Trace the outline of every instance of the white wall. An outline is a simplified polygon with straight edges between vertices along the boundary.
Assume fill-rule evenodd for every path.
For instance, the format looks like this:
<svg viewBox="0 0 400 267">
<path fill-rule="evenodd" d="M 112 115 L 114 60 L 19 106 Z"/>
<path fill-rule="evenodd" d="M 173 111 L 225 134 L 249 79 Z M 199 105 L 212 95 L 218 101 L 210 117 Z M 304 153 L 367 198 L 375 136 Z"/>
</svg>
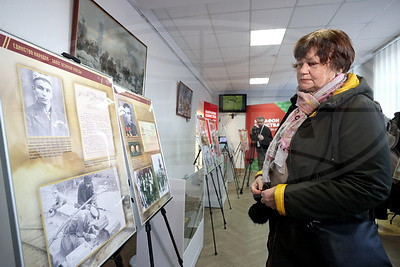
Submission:
<svg viewBox="0 0 400 267">
<path fill-rule="evenodd" d="M 235 168 L 244 168 L 243 157 L 236 156 L 241 153 L 237 149 L 240 143 L 238 131 L 240 129 L 245 129 L 246 119 L 246 113 L 235 113 L 235 115 L 232 119 L 231 114 L 233 113 L 219 113 L 219 132 L 221 136 L 226 136 L 228 140 L 228 144 L 231 151 L 237 152 L 234 157 L 235 161 Z"/>
<path fill-rule="evenodd" d="M 97 0 L 96 2 L 148 47 L 145 86 L 145 96 L 152 100 L 169 178 L 182 178 L 186 174 L 190 175 L 194 169 L 192 165 L 196 154 L 195 147 L 196 113 L 203 110 L 203 101 L 212 102 L 212 96 L 204 83 L 196 77 L 194 72 L 186 62 L 177 56 L 177 51 L 173 52 L 156 31 L 127 0 Z M 73 0 L 1 0 L 0 17 L 0 29 L 57 54 L 64 52 L 69 52 L 72 23 Z M 184 118 L 176 115 L 177 84 L 180 80 L 193 90 L 193 98 L 192 117 L 189 122 Z M 153 239 L 153 244 L 157 250 L 158 248 Z"/>
<path fill-rule="evenodd" d="M 181 170 L 192 170 L 191 166 L 195 157 L 195 115 L 198 110 L 202 110 L 204 101 L 212 102 L 212 96 L 207 89 L 182 62 L 177 57 L 149 24 L 143 18 L 127 0 L 97 0 L 96 2 L 148 47 L 145 87 L 145 96 L 153 101 L 155 114 L 168 173 L 170 178 L 182 178 L 184 174 Z M 10 33 L 55 53 L 69 52 L 70 43 L 73 0 L 2 0 L 0 11 L 0 29 Z M 188 123 L 184 117 L 176 116 L 176 104 L 177 84 L 181 80 L 194 91 L 192 114 L 192 118 Z M 182 168 L 176 168 L 178 164 Z"/>
</svg>

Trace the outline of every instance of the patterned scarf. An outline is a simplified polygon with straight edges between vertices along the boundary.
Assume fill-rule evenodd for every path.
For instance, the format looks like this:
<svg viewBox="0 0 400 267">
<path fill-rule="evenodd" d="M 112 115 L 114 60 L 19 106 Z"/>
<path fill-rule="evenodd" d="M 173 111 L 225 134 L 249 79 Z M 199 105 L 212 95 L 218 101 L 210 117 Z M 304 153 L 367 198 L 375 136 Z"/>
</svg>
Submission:
<svg viewBox="0 0 400 267">
<path fill-rule="evenodd" d="M 287 180 L 287 175 L 286 160 L 288 156 L 291 142 L 294 135 L 300 126 L 317 107 L 328 99 L 337 89 L 341 88 L 347 79 L 347 75 L 340 73 L 331 81 L 322 88 L 315 92 L 309 93 L 302 92 L 298 89 L 297 94 L 298 96 L 296 105 L 297 107 L 287 118 L 276 133 L 267 151 L 263 167 L 263 178 L 264 182 L 269 182 L 273 185 L 280 183 L 285 183 Z"/>
</svg>

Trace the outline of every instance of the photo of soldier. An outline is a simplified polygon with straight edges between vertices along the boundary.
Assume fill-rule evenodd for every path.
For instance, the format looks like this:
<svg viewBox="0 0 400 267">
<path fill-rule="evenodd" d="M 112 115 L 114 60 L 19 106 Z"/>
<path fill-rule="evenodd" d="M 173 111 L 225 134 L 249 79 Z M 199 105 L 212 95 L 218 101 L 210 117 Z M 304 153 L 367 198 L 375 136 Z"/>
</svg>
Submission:
<svg viewBox="0 0 400 267">
<path fill-rule="evenodd" d="M 158 187 L 154 180 L 154 177 L 152 167 L 148 167 L 143 169 L 142 169 L 135 172 L 134 173 L 137 188 L 139 192 L 140 199 L 141 205 L 141 210 L 144 211 L 147 209 L 155 202 L 160 198 L 160 195 L 157 187 Z"/>
<path fill-rule="evenodd" d="M 116 168 L 110 168 L 94 173 L 87 174 L 40 187 L 39 191 L 43 222 L 45 231 L 47 249 L 49 256 L 50 266 L 74 266 L 78 265 L 93 252 L 99 248 L 126 225 L 125 215 L 123 210 L 117 173 Z"/>
<path fill-rule="evenodd" d="M 25 105 L 25 109 L 27 133 L 30 137 L 36 136 L 45 137 L 65 137 L 69 136 L 69 130 L 66 119 L 62 89 L 62 84 L 60 79 L 49 75 L 22 67 L 19 68 L 19 69 L 24 100 Z"/>
<path fill-rule="evenodd" d="M 160 194 L 161 197 L 169 191 L 169 185 L 168 183 L 166 170 L 162 157 L 160 153 L 152 155 L 151 154 L 153 169 L 154 167 L 154 172 Z"/>
<path fill-rule="evenodd" d="M 120 114 L 122 114 L 124 124 L 125 134 L 126 136 L 131 137 L 136 136 L 138 135 L 132 106 L 131 104 L 125 102 L 121 102 L 120 104 L 121 106 L 120 110 Z"/>
</svg>

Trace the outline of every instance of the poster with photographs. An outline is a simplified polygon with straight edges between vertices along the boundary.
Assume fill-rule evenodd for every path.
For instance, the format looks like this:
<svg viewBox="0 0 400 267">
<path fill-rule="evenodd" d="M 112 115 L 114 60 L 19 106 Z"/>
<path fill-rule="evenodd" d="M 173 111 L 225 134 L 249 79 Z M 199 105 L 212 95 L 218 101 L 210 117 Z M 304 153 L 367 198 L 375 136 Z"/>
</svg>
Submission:
<svg viewBox="0 0 400 267">
<path fill-rule="evenodd" d="M 206 119 L 207 124 L 208 134 L 210 142 L 212 152 L 215 157 L 218 164 L 221 164 L 223 161 L 223 159 L 219 143 L 219 136 L 216 124 L 216 121 L 211 119 Z"/>
<path fill-rule="evenodd" d="M 50 266 L 74 266 L 78 265 L 101 247 L 111 238 L 121 231 L 126 225 L 124 213 L 121 198 L 118 174 L 116 168 L 111 168 L 63 180 L 40 187 L 39 192 L 43 223 L 46 239 L 47 249 Z"/>
<path fill-rule="evenodd" d="M 61 185 L 64 180 L 110 168 L 119 173 L 112 179 L 118 179 L 119 192 L 114 201 L 121 201 L 122 212 L 118 217 L 124 217 L 125 226 L 95 250 L 79 261 L 84 266 L 99 266 L 104 262 L 124 243 L 134 234 L 136 230 L 130 200 L 130 193 L 122 143 L 110 77 L 84 67 L 6 33 L 0 31 L 0 56 L 2 60 L 0 64 L 0 81 L 2 85 L 0 92 L 4 121 L 5 139 L 10 166 L 9 172 L 12 185 L 9 190 L 13 192 L 17 223 L 19 228 L 21 253 L 25 266 L 35 266 L 39 263 L 48 263 L 48 253 L 47 238 L 45 231 L 47 221 L 50 227 L 54 222 L 41 219 L 47 215 L 50 209 L 46 200 L 39 197 L 38 190 L 46 185 Z M 41 206 L 46 208 L 42 214 Z"/>
<path fill-rule="evenodd" d="M 242 130 L 238 130 L 239 135 L 240 145 L 242 152 L 244 153 L 248 150 L 249 150 L 248 132 L 248 131 L 243 129 Z"/>
<path fill-rule="evenodd" d="M 132 193 L 135 197 L 140 217 L 140 222 L 143 224 L 148 220 L 164 205 L 170 200 L 171 196 L 168 178 L 157 129 L 151 101 L 148 99 L 133 93 L 120 86 L 114 85 L 116 101 L 118 107 L 119 121 L 129 167 L 129 171 L 132 181 Z M 136 135 L 127 134 L 127 121 L 131 122 L 135 127 Z M 131 108 L 127 109 L 128 105 Z"/>
<path fill-rule="evenodd" d="M 202 117 L 197 117 L 197 133 L 199 137 L 200 144 L 202 155 L 203 165 L 205 173 L 206 174 L 210 173 L 215 167 L 214 160 L 209 140 L 207 124 L 206 119 Z"/>
</svg>

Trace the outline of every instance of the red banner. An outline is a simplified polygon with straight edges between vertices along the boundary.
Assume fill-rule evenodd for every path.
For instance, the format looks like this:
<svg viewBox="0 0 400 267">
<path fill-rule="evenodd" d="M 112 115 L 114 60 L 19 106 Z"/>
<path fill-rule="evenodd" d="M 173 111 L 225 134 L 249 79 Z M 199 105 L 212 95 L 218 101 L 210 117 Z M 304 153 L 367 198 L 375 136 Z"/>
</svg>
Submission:
<svg viewBox="0 0 400 267">
<path fill-rule="evenodd" d="M 281 121 L 290 105 L 289 101 L 281 102 L 264 104 L 254 105 L 248 105 L 246 115 L 246 129 L 248 130 L 256 124 L 256 118 L 260 116 L 265 117 L 265 125 L 270 129 L 273 136 L 276 132 L 281 122 Z"/>
<path fill-rule="evenodd" d="M 204 102 L 204 116 L 206 119 L 210 119 L 215 121 L 217 130 L 218 128 L 218 106 L 214 104 L 208 102 Z"/>
</svg>

